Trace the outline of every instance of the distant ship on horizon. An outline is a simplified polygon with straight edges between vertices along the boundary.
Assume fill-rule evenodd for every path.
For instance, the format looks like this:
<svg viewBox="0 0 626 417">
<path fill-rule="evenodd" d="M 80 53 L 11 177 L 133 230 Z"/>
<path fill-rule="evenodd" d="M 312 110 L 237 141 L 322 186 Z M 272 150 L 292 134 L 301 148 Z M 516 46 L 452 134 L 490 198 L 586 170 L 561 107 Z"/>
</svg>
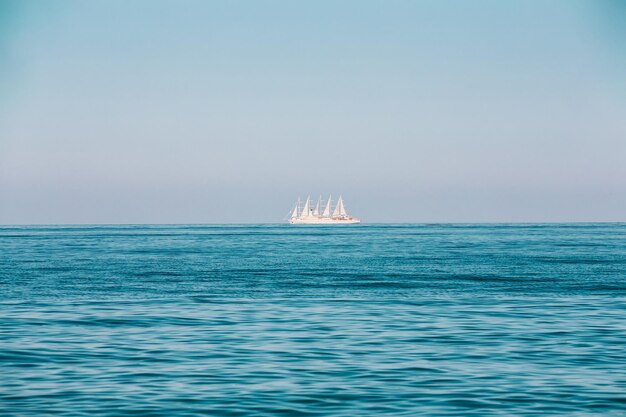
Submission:
<svg viewBox="0 0 626 417">
<path fill-rule="evenodd" d="M 325 204 L 322 204 L 321 196 L 313 209 L 310 197 L 307 198 L 301 210 L 300 207 L 301 201 L 299 197 L 292 211 L 288 222 L 291 224 L 356 224 L 361 222 L 360 219 L 355 218 L 347 214 L 342 197 L 340 196 L 331 214 L 331 206 L 332 198 L 330 195 Z M 325 206 L 321 213 L 320 210 L 321 206 Z"/>
</svg>

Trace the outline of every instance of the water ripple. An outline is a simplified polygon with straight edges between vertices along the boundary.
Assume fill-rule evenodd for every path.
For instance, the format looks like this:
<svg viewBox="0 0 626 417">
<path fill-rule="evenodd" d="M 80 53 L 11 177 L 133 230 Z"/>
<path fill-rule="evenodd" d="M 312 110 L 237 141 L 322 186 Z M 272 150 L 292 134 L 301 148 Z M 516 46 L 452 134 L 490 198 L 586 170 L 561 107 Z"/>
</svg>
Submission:
<svg viewBox="0 0 626 417">
<path fill-rule="evenodd" d="M 626 360 L 623 353 L 626 339 L 626 224 L 578 224 L 574 225 L 374 225 L 349 228 L 297 228 L 281 226 L 176 226 L 0 227 L 0 363 L 3 375 L 0 391 L 0 414 L 20 416 L 62 415 L 233 416 L 379 416 L 441 416 L 626 415 Z"/>
</svg>

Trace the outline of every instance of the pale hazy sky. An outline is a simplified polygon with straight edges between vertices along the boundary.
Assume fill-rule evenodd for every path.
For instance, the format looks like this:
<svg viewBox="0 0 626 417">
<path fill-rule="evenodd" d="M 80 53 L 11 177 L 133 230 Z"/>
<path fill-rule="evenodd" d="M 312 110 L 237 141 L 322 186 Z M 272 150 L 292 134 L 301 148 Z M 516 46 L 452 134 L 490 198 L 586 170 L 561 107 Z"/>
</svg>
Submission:
<svg viewBox="0 0 626 417">
<path fill-rule="evenodd" d="M 626 221 L 626 2 L 618 0 L 504 1 L 392 1 L 0 1 L 0 223 L 175 223 L 280 222 L 298 196 L 343 193 L 348 210 L 368 222 Z"/>
</svg>

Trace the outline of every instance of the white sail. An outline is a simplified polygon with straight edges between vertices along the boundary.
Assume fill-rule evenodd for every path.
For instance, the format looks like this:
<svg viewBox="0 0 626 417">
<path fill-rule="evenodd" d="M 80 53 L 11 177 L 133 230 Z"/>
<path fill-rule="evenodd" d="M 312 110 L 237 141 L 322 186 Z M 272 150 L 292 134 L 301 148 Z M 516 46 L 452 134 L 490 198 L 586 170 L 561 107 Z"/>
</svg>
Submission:
<svg viewBox="0 0 626 417">
<path fill-rule="evenodd" d="M 291 216 L 292 220 L 293 218 L 297 218 L 299 213 L 298 212 L 298 211 L 300 200 L 298 199 L 292 212 Z"/>
<path fill-rule="evenodd" d="M 313 213 L 314 216 L 319 216 L 320 212 L 319 209 L 320 211 L 321 195 L 320 198 L 318 200 L 314 210 Z"/>
<path fill-rule="evenodd" d="M 311 214 L 309 213 L 310 209 L 310 197 L 307 197 L 307 199 L 304 206 L 302 211 L 301 214 L 302 217 L 307 217 Z"/>
<path fill-rule="evenodd" d="M 325 207 L 322 215 L 325 217 L 330 217 L 331 198 L 333 196 L 329 196 L 328 200 Z"/>
<path fill-rule="evenodd" d="M 338 217 L 342 215 L 345 215 L 345 210 L 343 207 L 343 201 L 341 195 L 338 200 L 332 215 L 334 217 Z"/>
<path fill-rule="evenodd" d="M 339 200 L 338 201 L 339 211 L 339 215 L 342 216 L 347 216 L 347 212 L 346 212 L 342 197 L 340 196 Z"/>
</svg>

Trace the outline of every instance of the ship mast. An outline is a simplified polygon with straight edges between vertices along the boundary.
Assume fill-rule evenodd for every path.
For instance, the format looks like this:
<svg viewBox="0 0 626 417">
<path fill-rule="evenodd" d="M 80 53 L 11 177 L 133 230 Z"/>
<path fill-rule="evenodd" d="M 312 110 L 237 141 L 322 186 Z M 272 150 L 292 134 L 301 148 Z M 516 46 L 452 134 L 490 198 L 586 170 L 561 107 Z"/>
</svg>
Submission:
<svg viewBox="0 0 626 417">
<path fill-rule="evenodd" d="M 310 196 L 308 196 L 302 211 L 301 213 L 301 217 L 309 217 L 310 213 L 309 214 L 310 208 Z"/>
<path fill-rule="evenodd" d="M 318 200 L 315 208 L 313 212 L 314 217 L 315 216 L 319 216 L 320 212 L 319 213 L 321 201 L 321 195 Z"/>
<path fill-rule="evenodd" d="M 339 201 L 340 209 L 340 213 L 339 211 L 340 216 L 347 216 L 347 212 L 346 212 L 342 197 L 340 195 Z"/>
<path fill-rule="evenodd" d="M 291 217 L 293 219 L 298 217 L 298 211 L 300 203 L 300 200 L 299 197 L 292 212 Z"/>
<path fill-rule="evenodd" d="M 333 212 L 333 217 L 346 216 L 346 213 L 343 202 L 342 197 L 340 196 Z"/>
<path fill-rule="evenodd" d="M 329 196 L 328 200 L 324 209 L 323 214 L 324 217 L 330 217 L 330 212 L 331 202 L 332 196 Z"/>
</svg>

